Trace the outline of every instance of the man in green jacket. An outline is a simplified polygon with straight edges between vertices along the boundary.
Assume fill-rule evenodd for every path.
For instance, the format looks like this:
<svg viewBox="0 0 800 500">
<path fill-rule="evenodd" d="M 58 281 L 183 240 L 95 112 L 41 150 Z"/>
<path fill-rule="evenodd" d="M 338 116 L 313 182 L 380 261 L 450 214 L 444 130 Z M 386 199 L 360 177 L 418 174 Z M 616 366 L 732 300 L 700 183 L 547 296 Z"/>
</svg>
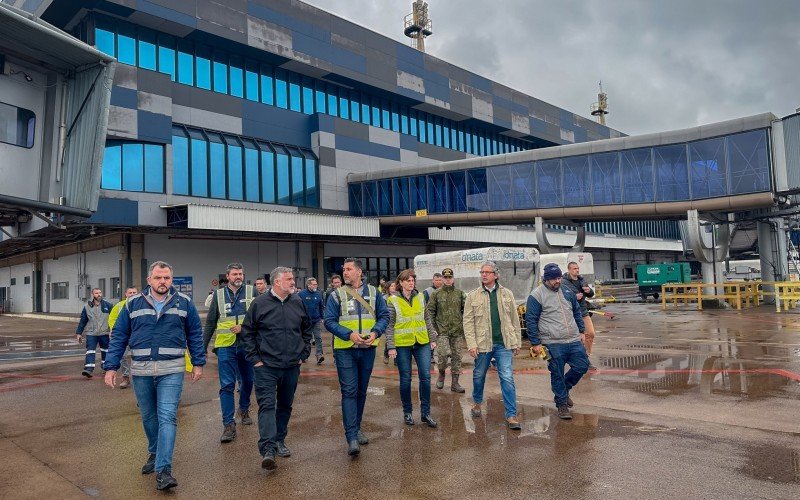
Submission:
<svg viewBox="0 0 800 500">
<path fill-rule="evenodd" d="M 466 294 L 454 286 L 454 274 L 452 268 L 446 268 L 442 271 L 443 285 L 432 293 L 426 307 L 426 322 L 429 331 L 440 337 L 437 347 L 439 377 L 436 383 L 437 390 L 444 387 L 448 355 L 451 361 L 451 391 L 464 394 L 465 390 L 459 383 L 462 347 L 464 343 L 463 313 Z"/>
<path fill-rule="evenodd" d="M 114 306 L 109 314 L 108 320 L 109 330 L 112 331 L 122 309 L 126 303 L 127 299 L 139 293 L 136 287 L 130 287 L 126 289 L 125 296 Z M 130 348 L 126 348 L 121 364 L 122 379 L 119 385 L 119 389 L 124 389 L 129 387 L 131 382 L 130 377 L 131 361 L 129 356 L 130 352 Z"/>
</svg>

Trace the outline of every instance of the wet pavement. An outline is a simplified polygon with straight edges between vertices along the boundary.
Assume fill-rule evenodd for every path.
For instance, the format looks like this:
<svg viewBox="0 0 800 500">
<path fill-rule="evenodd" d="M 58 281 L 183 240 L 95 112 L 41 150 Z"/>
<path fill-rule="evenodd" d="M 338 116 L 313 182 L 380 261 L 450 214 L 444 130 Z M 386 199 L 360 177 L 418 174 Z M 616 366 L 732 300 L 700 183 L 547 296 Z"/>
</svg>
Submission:
<svg viewBox="0 0 800 500">
<path fill-rule="evenodd" d="M 279 460 L 276 472 L 262 471 L 256 446 L 257 426 L 238 426 L 238 440 L 225 446 L 218 442 L 221 427 L 214 355 L 203 380 L 184 386 L 173 472 L 180 484 L 172 495 L 185 498 L 229 498 L 259 495 L 317 498 L 533 498 L 799 498 L 800 486 L 800 315 L 776 315 L 769 306 L 743 311 L 660 310 L 658 305 L 621 304 L 608 307 L 617 314 L 617 319 L 595 318 L 598 339 L 592 361 L 598 367 L 573 390 L 575 419 L 563 422 L 555 416 L 545 364 L 520 355 L 514 361 L 521 432 L 506 429 L 496 373 L 488 373 L 483 418 L 470 417 L 471 364 L 462 377 L 466 395 L 433 389 L 432 412 L 440 424 L 436 430 L 421 426 L 415 403 L 416 426 L 403 426 L 396 370 L 377 359 L 362 427 L 371 440 L 357 460 L 348 458 L 341 423 L 339 390 L 329 350 L 324 365 L 303 365 L 287 442 L 294 456 Z M 146 455 L 146 444 L 132 391 L 107 389 L 99 376 L 87 381 L 80 376 L 82 357 L 4 360 L 0 369 L 0 498 L 140 498 L 154 496 L 154 477 L 138 474 Z M 68 349 L 71 330 L 57 322 L 41 321 L 22 330 L 9 318 L 0 318 L 0 354 Z"/>
</svg>

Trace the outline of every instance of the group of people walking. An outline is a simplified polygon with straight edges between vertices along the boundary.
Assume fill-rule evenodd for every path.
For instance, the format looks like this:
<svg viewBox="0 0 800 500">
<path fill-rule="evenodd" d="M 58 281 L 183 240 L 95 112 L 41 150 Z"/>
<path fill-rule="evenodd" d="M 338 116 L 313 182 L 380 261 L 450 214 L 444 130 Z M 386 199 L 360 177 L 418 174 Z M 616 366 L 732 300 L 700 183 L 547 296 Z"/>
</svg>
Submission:
<svg viewBox="0 0 800 500">
<path fill-rule="evenodd" d="M 226 270 L 227 285 L 214 292 L 204 329 L 192 300 L 172 287 L 172 266 L 162 261 L 151 264 L 145 290 L 127 289 L 125 301 L 113 307 L 97 293 L 84 309 L 77 334 L 93 325 L 106 337 L 104 357 L 105 383 L 109 386 L 132 384 L 148 442 L 148 457 L 141 474 L 156 472 L 156 487 L 161 490 L 176 487 L 177 481 L 172 475 L 172 454 L 175 442 L 177 409 L 187 366 L 193 383 L 201 377 L 211 339 L 218 362 L 223 430 L 221 443 L 236 439 L 235 386 L 239 383 L 239 419 L 243 425 L 253 424 L 249 411 L 252 390 L 258 403 L 259 452 L 263 469 L 277 468 L 276 457 L 292 456 L 286 440 L 301 365 L 309 358 L 313 342 L 318 364 L 324 360 L 319 322 L 333 335 L 333 356 L 341 392 L 341 410 L 348 455 L 356 457 L 370 440 L 361 427 L 377 347 L 383 337 L 390 357 L 397 361 L 404 424 L 415 425 L 411 392 L 413 359 L 419 378 L 420 422 L 434 428 L 439 425 L 431 411 L 431 356 L 437 348 L 439 375 L 435 387 L 443 389 L 448 363 L 451 368 L 451 391 L 466 392 L 459 382 L 463 344 L 474 361 L 471 415 L 481 417 L 485 379 L 491 362 L 496 362 L 508 428 L 521 430 L 511 361 L 523 345 L 513 292 L 500 284 L 497 266 L 489 261 L 480 266 L 480 286 L 468 293 L 455 288 L 453 269 L 443 269 L 441 287 L 418 293 L 413 269 L 403 270 L 395 280 L 396 292 L 384 295 L 363 280 L 362 263 L 355 259 L 345 259 L 342 279 L 322 296 L 311 278 L 303 292 L 297 294 L 292 268 L 279 267 L 270 272 L 270 284 L 245 285 L 242 264 L 230 264 Z M 571 418 L 569 392 L 590 367 L 582 341 L 586 326 L 581 306 L 589 292 L 579 282 L 581 297 L 561 286 L 563 275 L 554 263 L 544 268 L 543 283 L 528 297 L 526 319 L 533 350 L 539 352 L 544 344 L 550 352 L 551 385 L 560 418 Z M 114 319 L 101 328 L 98 318 L 114 309 Z M 84 369 L 91 377 L 90 354 L 88 348 Z M 130 368 L 124 367 L 127 350 L 131 354 Z"/>
</svg>

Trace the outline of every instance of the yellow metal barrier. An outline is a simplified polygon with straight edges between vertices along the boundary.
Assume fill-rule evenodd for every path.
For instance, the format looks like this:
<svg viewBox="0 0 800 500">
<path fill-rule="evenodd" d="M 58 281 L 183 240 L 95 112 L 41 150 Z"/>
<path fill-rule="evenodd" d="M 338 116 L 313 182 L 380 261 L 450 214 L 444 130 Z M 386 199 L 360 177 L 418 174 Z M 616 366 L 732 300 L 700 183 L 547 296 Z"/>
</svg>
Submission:
<svg viewBox="0 0 800 500">
<path fill-rule="evenodd" d="M 731 281 L 731 282 L 707 284 L 703 283 L 668 284 L 662 285 L 662 310 L 666 310 L 667 304 L 670 300 L 675 308 L 680 300 L 684 305 L 693 301 L 698 304 L 698 310 L 702 310 L 702 299 L 721 299 L 729 301 L 737 310 L 741 310 L 743 305 L 747 308 L 760 305 L 765 296 L 775 296 L 776 312 L 786 311 L 795 308 L 800 299 L 800 282 L 792 281 L 775 282 L 755 281 Z M 763 290 L 765 285 L 774 287 L 774 291 Z M 704 290 L 710 288 L 715 290 L 711 293 L 704 293 Z M 723 293 L 717 293 L 716 289 L 721 289 Z"/>
</svg>

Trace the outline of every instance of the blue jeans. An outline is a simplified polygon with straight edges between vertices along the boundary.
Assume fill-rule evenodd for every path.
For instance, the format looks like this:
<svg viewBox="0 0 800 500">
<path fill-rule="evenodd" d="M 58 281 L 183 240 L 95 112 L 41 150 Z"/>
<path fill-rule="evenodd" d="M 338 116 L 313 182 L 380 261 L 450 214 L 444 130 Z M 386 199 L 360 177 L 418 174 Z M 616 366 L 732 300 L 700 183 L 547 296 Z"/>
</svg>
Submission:
<svg viewBox="0 0 800 500">
<path fill-rule="evenodd" d="M 493 344 L 491 351 L 483 353 L 478 353 L 473 372 L 473 392 L 472 396 L 475 403 L 479 404 L 483 402 L 483 393 L 486 375 L 492 357 L 496 360 L 505 412 L 506 419 L 512 416 L 516 416 L 516 394 L 512 368 L 513 351 L 500 344 Z"/>
<path fill-rule="evenodd" d="M 565 405 L 570 391 L 589 369 L 589 360 L 584 347 L 580 340 L 566 344 L 547 344 L 546 346 L 552 358 L 548 363 L 548 367 L 551 377 L 551 388 L 554 394 L 554 399 L 556 406 Z M 567 363 L 571 368 L 565 375 L 564 370 Z"/>
<path fill-rule="evenodd" d="M 86 350 L 84 370 L 89 372 L 93 372 L 96 364 L 96 352 L 98 345 L 101 353 L 101 361 L 105 362 L 110 340 L 110 335 L 106 334 L 106 335 L 95 336 L 91 335 L 86 335 L 85 339 L 86 345 Z"/>
<path fill-rule="evenodd" d="M 292 411 L 292 406 L 300 372 L 300 365 L 284 369 L 261 366 L 254 368 L 256 381 L 255 388 L 258 405 L 258 424 L 260 437 L 258 443 L 259 452 L 262 456 L 275 448 L 277 443 L 284 440 L 288 431 L 288 424 Z"/>
<path fill-rule="evenodd" d="M 411 389 L 412 369 L 411 360 L 412 355 L 416 361 L 419 379 L 419 393 L 421 408 L 421 415 L 430 415 L 430 388 L 431 378 L 430 373 L 432 352 L 429 344 L 419 344 L 417 343 L 413 346 L 396 348 L 397 354 L 396 358 L 400 382 L 400 393 L 404 413 L 412 413 Z"/>
<path fill-rule="evenodd" d="M 342 398 L 342 413 L 345 436 L 348 442 L 357 438 L 361 425 L 368 387 L 374 363 L 376 348 L 351 348 L 349 349 L 334 349 L 334 358 L 339 380 Z"/>
<path fill-rule="evenodd" d="M 132 376 L 132 384 L 139 408 L 145 433 L 148 441 L 148 452 L 156 454 L 155 469 L 158 473 L 166 468 L 171 468 L 173 452 L 177 433 L 177 410 L 182 390 L 184 378 L 184 372 L 159 376 Z"/>
<path fill-rule="evenodd" d="M 323 352 L 322 337 L 320 329 L 321 325 L 320 320 L 314 320 L 312 323 L 312 337 L 315 342 L 316 356 L 319 357 L 323 356 Z"/>
<path fill-rule="evenodd" d="M 240 411 L 249 409 L 254 377 L 252 365 L 246 360 L 244 350 L 234 344 L 234 346 L 217 348 L 216 352 L 218 357 L 218 369 L 220 384 L 220 400 L 223 425 L 234 423 L 235 410 L 234 393 L 237 377 L 241 377 L 240 385 L 239 404 Z"/>
</svg>

